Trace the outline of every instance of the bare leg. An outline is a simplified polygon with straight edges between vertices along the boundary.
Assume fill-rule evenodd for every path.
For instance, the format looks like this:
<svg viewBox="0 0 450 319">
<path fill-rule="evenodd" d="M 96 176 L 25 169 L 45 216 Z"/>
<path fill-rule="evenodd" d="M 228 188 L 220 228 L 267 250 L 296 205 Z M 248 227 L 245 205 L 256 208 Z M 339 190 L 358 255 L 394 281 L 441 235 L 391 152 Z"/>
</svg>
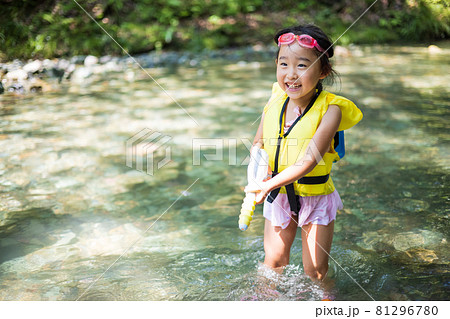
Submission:
<svg viewBox="0 0 450 319">
<path fill-rule="evenodd" d="M 269 273 L 266 273 L 267 270 L 272 271 L 278 274 L 282 274 L 285 266 L 289 263 L 290 253 L 290 249 L 295 238 L 297 227 L 297 218 L 293 218 L 285 230 L 278 226 L 273 226 L 269 220 L 265 219 L 264 240 L 265 257 L 264 264 L 260 267 L 256 290 L 258 297 L 264 300 L 273 300 L 279 297 L 279 293 L 276 289 L 277 281 L 277 276 L 274 276 Z"/>
<path fill-rule="evenodd" d="M 302 227 L 302 249 L 303 265 L 305 273 L 313 279 L 323 280 L 325 278 L 328 271 L 328 259 L 333 237 L 334 225 L 334 220 L 328 226 L 309 224 Z"/>
<path fill-rule="evenodd" d="M 276 270 L 278 268 L 286 266 L 289 262 L 290 254 L 290 250 L 295 237 L 298 225 L 297 224 L 297 217 L 293 217 L 286 229 L 282 229 L 281 227 L 277 226 L 273 226 L 269 220 L 265 219 L 264 239 L 264 243 L 265 257 L 264 264 Z M 277 272 L 282 272 L 282 270 Z"/>
</svg>

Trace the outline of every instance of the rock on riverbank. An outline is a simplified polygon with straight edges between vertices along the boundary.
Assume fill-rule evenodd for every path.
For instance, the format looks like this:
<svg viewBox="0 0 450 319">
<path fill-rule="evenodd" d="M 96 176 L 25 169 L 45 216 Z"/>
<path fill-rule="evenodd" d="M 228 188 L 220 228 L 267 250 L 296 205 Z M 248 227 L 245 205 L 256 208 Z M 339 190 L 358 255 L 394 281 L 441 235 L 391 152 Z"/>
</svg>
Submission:
<svg viewBox="0 0 450 319">
<path fill-rule="evenodd" d="M 124 72 L 131 68 L 137 69 L 141 68 L 174 67 L 180 66 L 191 67 L 201 67 L 204 61 L 213 59 L 231 62 L 266 61 L 273 60 L 278 47 L 272 45 L 268 46 L 255 45 L 247 47 L 217 50 L 206 50 L 200 53 L 186 52 L 154 52 L 133 56 L 126 56 L 118 57 L 108 56 L 96 57 L 91 55 L 85 56 L 75 56 L 69 59 L 52 59 L 23 61 L 17 60 L 7 63 L 0 63 L 0 93 L 23 94 L 50 91 L 53 87 L 65 81 L 81 84 L 96 75 L 106 74 L 110 72 Z M 361 49 L 356 47 L 346 48 L 338 46 L 335 49 L 335 56 L 347 57 L 362 54 Z"/>
<path fill-rule="evenodd" d="M 97 74 L 101 75 L 111 72 L 124 72 L 130 68 L 141 68 L 174 67 L 178 66 L 199 67 L 202 61 L 209 59 L 223 59 L 231 61 L 250 60 L 261 60 L 274 55 L 275 48 L 265 48 L 257 46 L 240 49 L 229 49 L 214 51 L 206 51 L 199 54 L 190 52 L 165 52 L 159 53 L 155 52 L 134 56 L 114 57 L 110 56 L 96 57 L 91 55 L 85 56 L 75 56 L 69 59 L 52 59 L 24 61 L 16 60 L 9 63 L 0 63 L 0 94 L 4 93 L 21 94 L 50 91 L 53 85 L 57 85 L 64 81 L 80 84 Z"/>
</svg>

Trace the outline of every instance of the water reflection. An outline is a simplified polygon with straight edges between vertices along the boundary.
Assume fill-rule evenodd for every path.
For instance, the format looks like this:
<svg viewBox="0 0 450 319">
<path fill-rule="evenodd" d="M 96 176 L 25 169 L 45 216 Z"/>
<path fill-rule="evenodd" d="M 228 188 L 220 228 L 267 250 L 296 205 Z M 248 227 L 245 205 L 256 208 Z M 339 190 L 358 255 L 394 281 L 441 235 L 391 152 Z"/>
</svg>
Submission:
<svg viewBox="0 0 450 319">
<path fill-rule="evenodd" d="M 273 61 L 243 64 L 211 62 L 199 68 L 152 69 L 151 73 L 201 125 L 194 122 L 144 74 L 137 70 L 95 78 L 86 83 L 63 87 L 58 91 L 23 98 L 0 95 L 0 300 L 76 300 L 80 295 L 82 300 L 319 300 L 324 291 L 304 277 L 301 267 L 300 237 L 294 245 L 291 263 L 282 276 L 275 278 L 260 269 L 259 263 L 263 258 L 263 220 L 260 207 L 249 230 L 241 233 L 236 226 L 245 182 L 245 166 L 230 165 L 230 144 L 223 143 L 223 161 L 203 161 L 201 166 L 192 165 L 192 138 L 217 138 L 237 140 L 236 156 L 239 164 L 248 154 L 240 139 L 252 138 L 257 124 L 253 126 L 269 96 L 274 74 Z M 362 48 L 363 55 L 336 62 L 342 78 L 341 92 L 357 101 L 365 115 L 364 121 L 347 135 L 348 156 L 335 169 L 334 178 L 346 207 L 339 212 L 332 251 L 336 285 L 335 297 L 339 300 L 371 300 L 355 283 L 353 278 L 376 300 L 412 300 L 445 299 L 448 285 L 448 221 L 447 200 L 449 139 L 448 74 L 443 72 L 449 48 L 441 55 L 429 56 L 426 50 L 416 47 L 382 48 Z M 150 128 L 171 136 L 172 162 L 151 176 L 125 166 L 125 141 L 144 128 Z M 84 294 L 85 290 L 134 242 L 134 246 Z M 160 218 L 161 214 L 198 178 L 198 182 Z M 264 280 L 270 280 L 266 290 L 261 288 Z M 211 150 L 202 150 L 202 154 L 212 154 Z"/>
</svg>

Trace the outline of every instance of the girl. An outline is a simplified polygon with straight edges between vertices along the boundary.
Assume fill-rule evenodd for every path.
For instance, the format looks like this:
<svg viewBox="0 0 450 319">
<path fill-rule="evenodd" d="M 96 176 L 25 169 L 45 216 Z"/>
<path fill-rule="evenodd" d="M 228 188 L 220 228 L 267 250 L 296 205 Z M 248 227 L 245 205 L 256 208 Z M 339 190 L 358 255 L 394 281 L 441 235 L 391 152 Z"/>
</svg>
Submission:
<svg viewBox="0 0 450 319">
<path fill-rule="evenodd" d="M 273 84 L 272 95 L 264 110 L 253 144 L 264 148 L 269 155 L 269 165 L 273 172 L 272 178 L 260 184 L 261 189 L 245 190 L 257 192 L 256 203 L 264 203 L 265 230 L 264 235 L 265 264 L 272 268 L 283 267 L 289 263 L 290 249 L 296 234 L 297 227 L 301 227 L 303 265 L 305 273 L 313 279 L 324 280 L 328 270 L 328 257 L 331 247 L 335 219 L 337 209 L 342 209 L 342 203 L 330 176 L 332 162 L 340 159 L 336 148 L 344 143 L 342 131 L 351 127 L 362 119 L 362 112 L 349 100 L 322 90 L 322 82 L 326 77 L 335 74 L 329 60 L 333 55 L 332 43 L 320 28 L 312 25 L 306 25 L 283 29 L 276 34 L 274 39 L 279 48 L 276 59 L 277 70 L 276 74 L 277 82 Z"/>
</svg>

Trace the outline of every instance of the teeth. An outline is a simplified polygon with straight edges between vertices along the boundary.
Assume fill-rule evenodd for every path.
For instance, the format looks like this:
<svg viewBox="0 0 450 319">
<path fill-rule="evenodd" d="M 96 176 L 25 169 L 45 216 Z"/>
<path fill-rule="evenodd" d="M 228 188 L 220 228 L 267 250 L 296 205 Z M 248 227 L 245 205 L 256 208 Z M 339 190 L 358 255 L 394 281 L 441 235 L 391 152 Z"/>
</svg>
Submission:
<svg viewBox="0 0 450 319">
<path fill-rule="evenodd" d="M 291 84 L 293 85 L 289 85 L 289 88 L 293 89 L 294 88 L 298 88 L 302 85 L 295 85 Z"/>
</svg>

